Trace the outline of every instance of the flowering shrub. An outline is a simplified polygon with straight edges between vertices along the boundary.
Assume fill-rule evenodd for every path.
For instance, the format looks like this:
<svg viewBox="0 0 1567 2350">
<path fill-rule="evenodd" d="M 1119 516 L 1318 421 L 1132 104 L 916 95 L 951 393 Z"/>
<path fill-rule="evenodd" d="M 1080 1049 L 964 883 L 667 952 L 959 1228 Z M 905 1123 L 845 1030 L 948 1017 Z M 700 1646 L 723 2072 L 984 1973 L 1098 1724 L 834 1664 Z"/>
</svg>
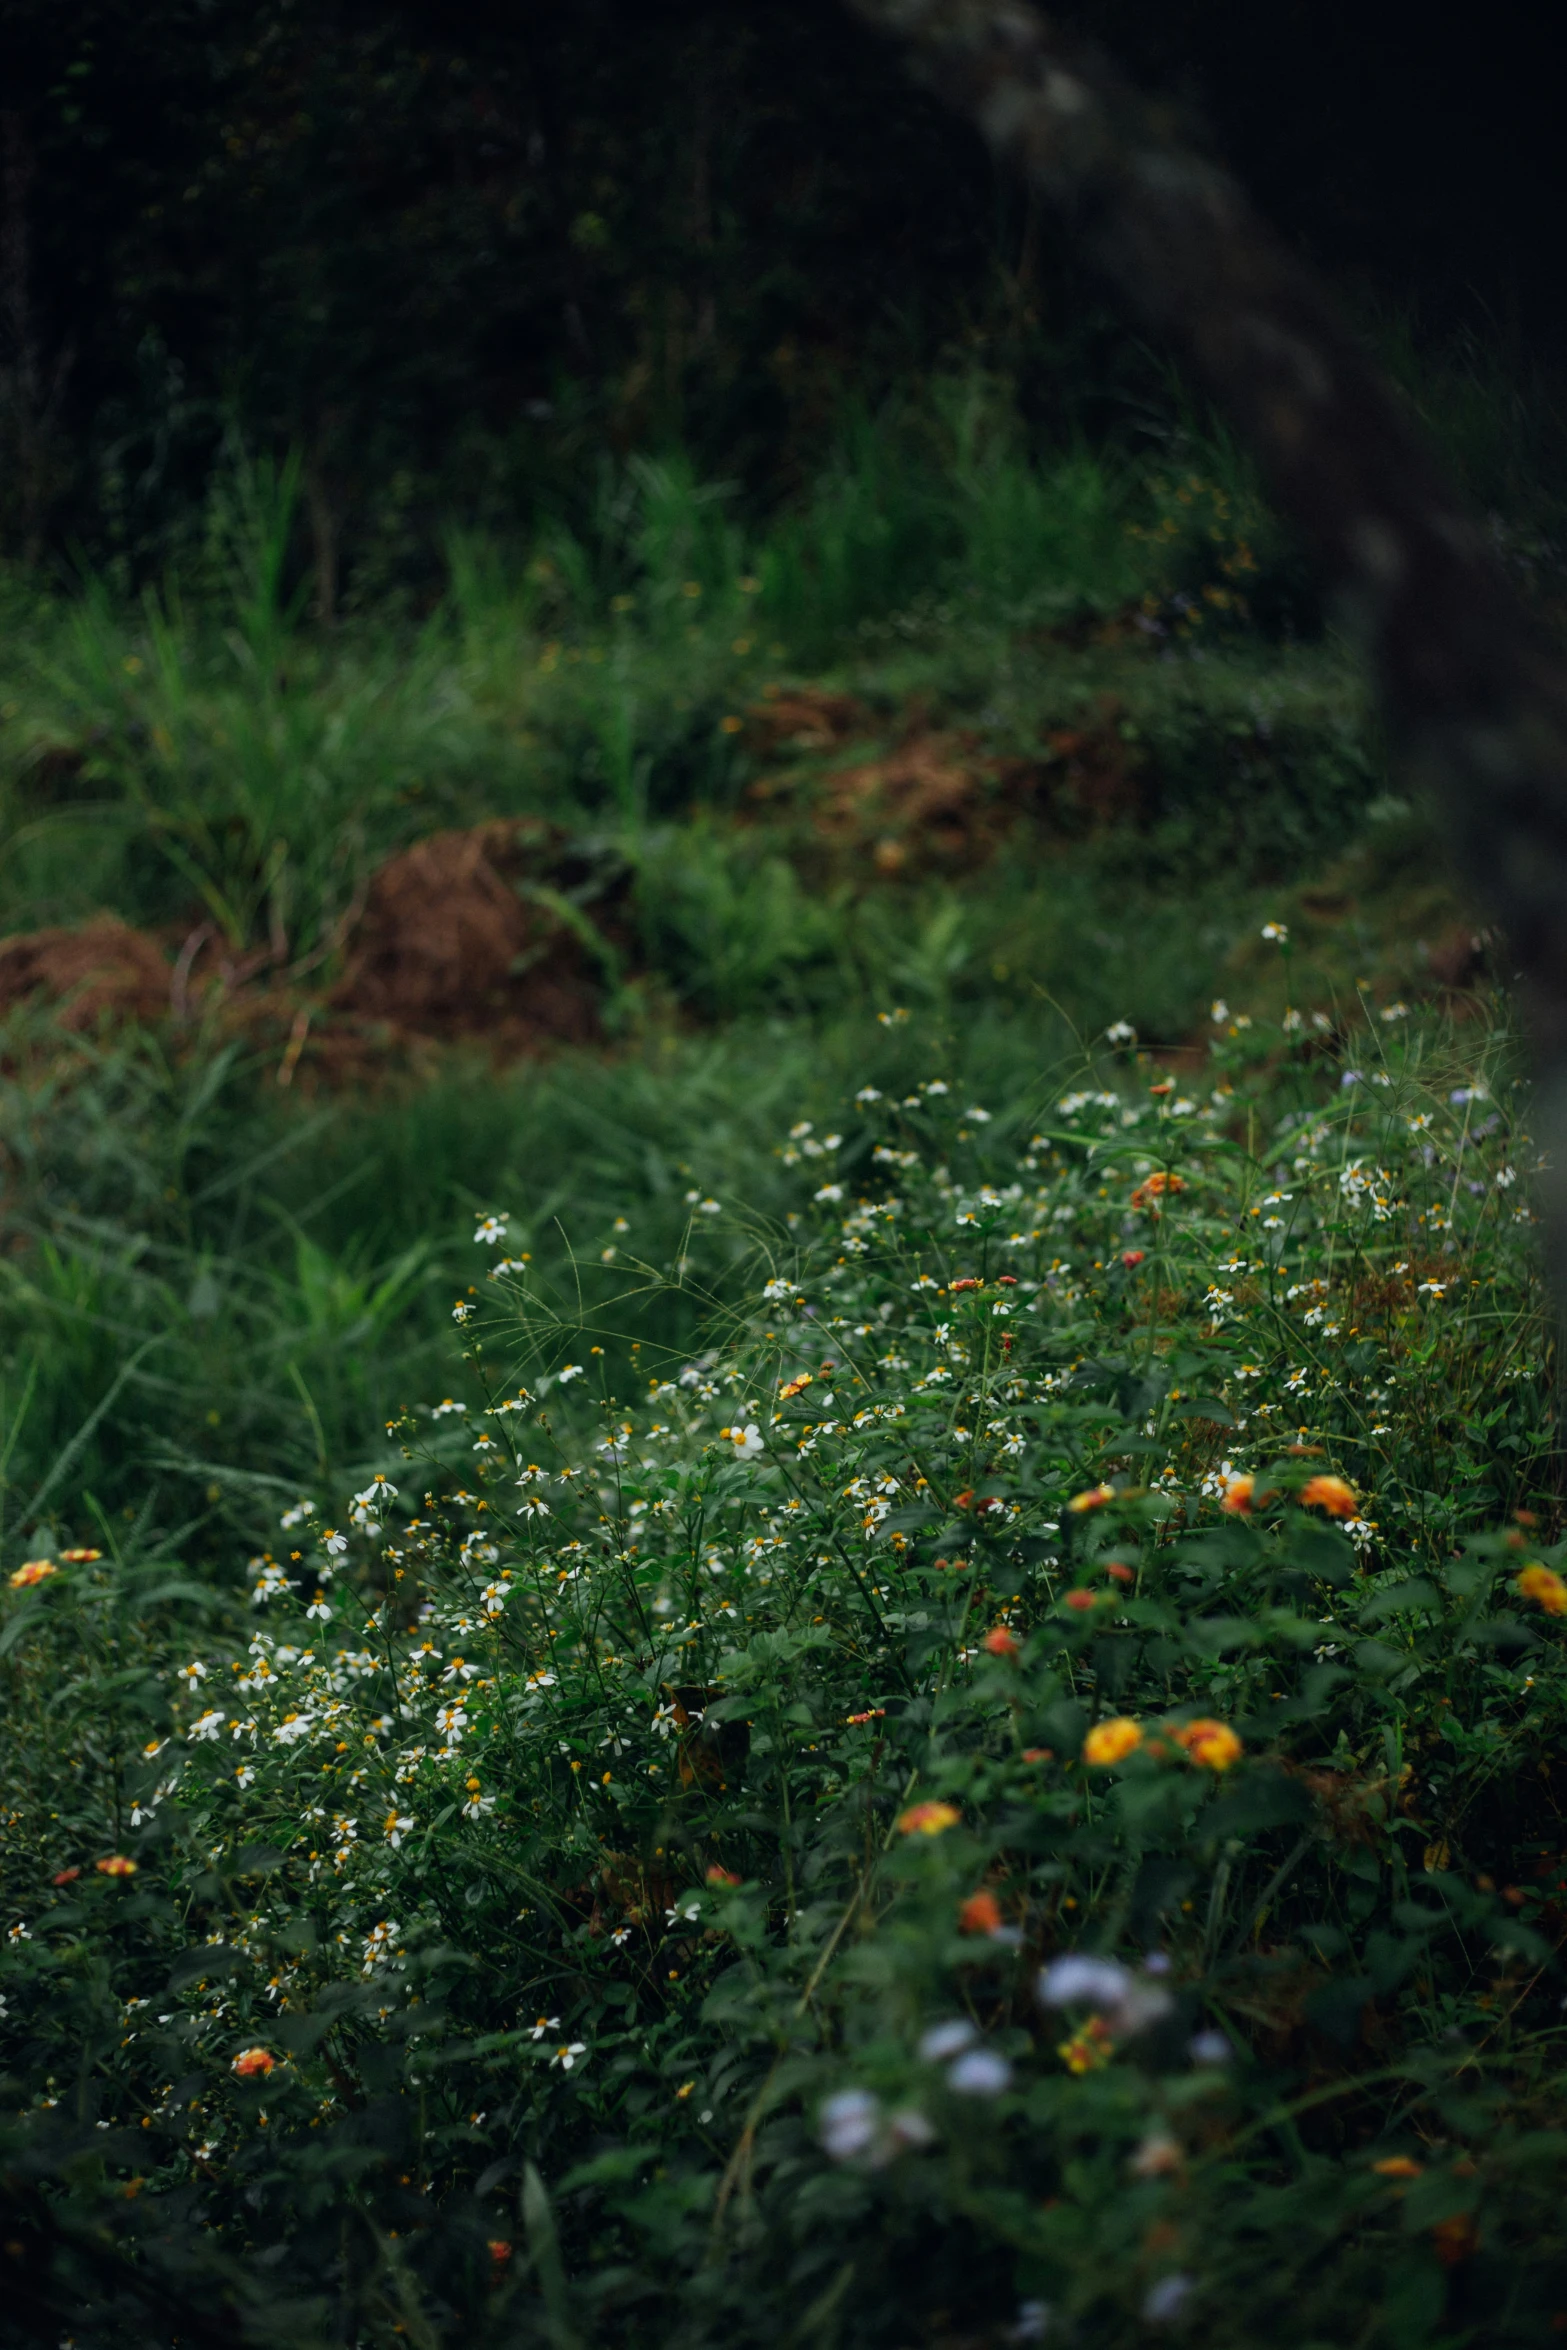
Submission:
<svg viewBox="0 0 1567 2350">
<path fill-rule="evenodd" d="M 1189 2325 L 1212 2343 L 1545 2341 L 1567 2286 L 1555 2174 L 1567 2141 L 1559 2060 L 1563 1553 L 1518 1134 L 1497 1050 L 1477 1072 L 1413 1026 L 1366 1022 L 1355 1039 L 1223 1026 L 1201 1082 L 1125 1057 L 1122 1079 L 1021 1115 L 928 1081 L 897 1101 L 864 1087 L 825 1142 L 802 1120 L 780 1147 L 800 1192 L 698 1355 L 655 1371 L 534 1287 L 497 1207 L 477 1229 L 496 1274 L 455 1312 L 463 1391 L 393 1422 L 382 1462 L 332 1507 L 291 1499 L 236 1602 L 156 1556 L 79 1557 L 17 1576 L 0 1641 L 19 1738 L 7 1753 L 4 1989 L 11 2168 L 78 2341 L 161 2341 L 214 2299 L 307 2338 L 636 2342 L 1075 2339 L 1110 2346 Z"/>
</svg>

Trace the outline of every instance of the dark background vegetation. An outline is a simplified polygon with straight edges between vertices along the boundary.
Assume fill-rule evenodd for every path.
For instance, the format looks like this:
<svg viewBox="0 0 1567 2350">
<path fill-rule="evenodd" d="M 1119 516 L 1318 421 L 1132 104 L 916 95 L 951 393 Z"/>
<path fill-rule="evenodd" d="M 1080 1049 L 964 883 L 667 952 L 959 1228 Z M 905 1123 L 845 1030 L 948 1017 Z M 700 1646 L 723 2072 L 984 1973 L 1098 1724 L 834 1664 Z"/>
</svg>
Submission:
<svg viewBox="0 0 1567 2350">
<path fill-rule="evenodd" d="M 772 501 L 810 474 L 849 394 L 868 404 L 938 368 L 983 365 L 1015 378 L 1036 426 L 1157 430 L 1164 387 L 1019 194 L 997 184 L 982 146 L 831 0 L 534 0 L 532 5 L 292 4 L 292 0 L 14 0 L 5 12 L 4 225 L 0 272 L 0 546 L 28 558 L 116 560 L 129 583 L 184 552 L 225 439 L 303 452 L 309 564 L 321 614 L 433 582 L 437 518 L 504 530 L 580 489 L 598 453 L 683 445 L 699 466 Z M 1114 0 L 1084 18 L 1141 79 L 1173 92 L 1290 233 L 1388 334 L 1414 317 L 1424 337 L 1510 345 L 1516 373 L 1560 354 L 1556 259 L 1565 174 L 1540 11 L 1514 0 L 1473 19 L 1322 0 L 1257 10 L 1226 0 Z"/>
</svg>

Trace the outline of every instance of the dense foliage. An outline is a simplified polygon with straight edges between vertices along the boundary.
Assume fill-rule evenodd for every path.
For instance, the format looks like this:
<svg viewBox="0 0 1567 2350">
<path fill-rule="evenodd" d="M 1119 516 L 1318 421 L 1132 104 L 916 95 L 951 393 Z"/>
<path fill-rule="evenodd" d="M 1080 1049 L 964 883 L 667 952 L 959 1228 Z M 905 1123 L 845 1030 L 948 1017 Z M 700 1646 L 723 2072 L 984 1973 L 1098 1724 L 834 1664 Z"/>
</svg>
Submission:
<svg viewBox="0 0 1567 2350">
<path fill-rule="evenodd" d="M 13 583 L 0 676 L 0 905 L 19 928 L 112 907 L 128 919 L 162 923 L 197 903 L 239 955 L 282 938 L 288 961 L 319 946 L 384 855 L 440 825 L 524 812 L 614 834 L 634 859 L 651 851 L 650 825 L 698 806 L 737 813 L 775 745 L 753 739 L 756 704 L 825 669 L 891 734 L 911 702 L 970 726 L 988 754 L 1048 757 L 1054 730 L 1118 723 L 1150 777 L 1149 810 L 1190 858 L 1221 805 L 1242 859 L 1307 845 L 1325 820 L 1350 819 L 1372 771 L 1361 689 L 1340 650 L 1320 644 L 1319 615 L 1298 554 L 1231 446 L 1190 434 L 1163 462 L 1136 466 L 1076 447 L 1032 463 L 1005 387 L 973 373 L 946 379 L 932 398 L 846 436 L 794 512 L 754 528 L 684 461 L 605 471 L 595 512 L 576 530 L 546 524 L 522 550 L 453 533 L 441 605 L 421 624 L 384 612 L 334 639 L 308 628 L 287 580 L 299 471 L 237 463 L 216 483 L 204 526 L 206 557 L 189 584 L 126 603 L 99 579 L 83 594 L 45 600 Z M 1208 752 L 1216 725 L 1231 746 L 1217 762 Z"/>
<path fill-rule="evenodd" d="M 646 1259 L 627 1216 L 562 1287 L 533 1274 L 534 1201 L 488 1201 L 473 1234 L 482 1269 L 455 1304 L 453 1393 L 409 1400 L 350 1488 L 288 1497 L 268 1546 L 196 1580 L 146 1520 L 18 1559 L 1 1639 L 11 1713 L 36 1728 L 6 1753 L 6 2020 L 12 2188 L 30 2191 L 31 2288 L 69 2299 L 76 2341 L 149 2342 L 234 2310 L 264 2339 L 711 2340 L 798 2340 L 1138 2340 L 1159 2326 L 1222 2343 L 1544 2342 L 1561 2301 L 1558 1818 L 1552 1751 L 1566 1704 L 1549 1428 L 1520 1133 L 1505 1053 L 1477 1026 L 1445 1034 L 1395 1002 L 1318 1006 L 1270 1022 L 1215 1005 L 1205 1067 L 1164 1070 L 1117 1029 L 1097 1074 L 984 1102 L 922 1060 L 919 1026 L 889 1010 L 836 1114 L 780 1133 L 777 1213 L 706 1190 L 699 1133 L 678 1253 Z M 712 1301 L 695 1342 L 626 1341 L 627 1315 L 660 1296 Z"/>
<path fill-rule="evenodd" d="M 310 498 L 296 553 L 323 612 L 373 599 L 389 579 L 426 588 L 450 519 L 508 527 L 581 494 L 599 452 L 692 446 L 703 468 L 774 494 L 810 470 L 845 393 L 869 403 L 961 356 L 1020 374 L 1035 421 L 1112 416 L 1136 430 L 1168 420 L 1156 378 L 1025 202 L 995 182 L 982 148 L 831 0 L 577 0 L 516 10 L 397 1 L 85 0 L 70 8 L 12 0 L 0 136 L 0 552 L 70 561 L 83 544 L 139 580 L 188 555 L 214 460 L 227 441 L 304 458 Z M 1194 105 L 1266 206 L 1331 268 L 1369 281 L 1382 305 L 1423 301 L 1444 327 L 1466 317 L 1490 348 L 1505 315 L 1548 350 L 1559 332 L 1551 225 L 1560 203 L 1548 80 L 1531 71 L 1536 31 L 1526 8 L 1492 10 L 1483 39 L 1436 19 L 1413 49 L 1394 9 L 1170 7 L 1123 0 L 1090 18 L 1132 70 Z"/>
</svg>

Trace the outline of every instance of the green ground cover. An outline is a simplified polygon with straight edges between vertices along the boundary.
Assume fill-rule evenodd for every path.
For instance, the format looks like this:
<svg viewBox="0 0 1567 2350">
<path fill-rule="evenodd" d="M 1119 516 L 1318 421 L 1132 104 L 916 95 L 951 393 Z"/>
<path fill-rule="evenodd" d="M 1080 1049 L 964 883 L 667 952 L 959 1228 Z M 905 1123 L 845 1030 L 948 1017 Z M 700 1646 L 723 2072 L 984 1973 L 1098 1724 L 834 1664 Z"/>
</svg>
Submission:
<svg viewBox="0 0 1567 2350">
<path fill-rule="evenodd" d="M 1567 1688 L 1555 1617 L 1553 1454 L 1513 1078 L 1492 1034 L 1327 1010 L 1333 1031 L 1227 1019 L 1201 1075 L 1169 1079 L 1128 1044 L 1110 1077 L 976 1093 L 911 1021 L 872 1026 L 831 1128 L 774 1103 L 772 1168 L 738 1198 L 694 1185 L 673 1265 L 623 1238 L 561 1276 L 527 1261 L 528 1201 L 488 1199 L 446 1349 L 353 1471 L 302 1494 L 270 1473 L 263 1545 L 193 1574 L 180 1530 L 114 1520 L 18 1569 L 3 1632 L 13 1720 L 5 1796 L 13 2180 L 31 2185 L 83 2338 L 148 2339 L 225 2300 L 269 2339 L 437 2338 L 479 2322 L 495 2340 L 777 2338 L 782 2290 L 799 2340 L 987 2340 L 1060 2326 L 1109 2343 L 1188 2323 L 1218 2342 L 1545 2340 L 1560 2295 L 1556 1744 Z"/>
<path fill-rule="evenodd" d="M 454 1048 L 343 1087 L 279 1088 L 276 1052 L 212 1019 L 74 1030 L 25 1003 L 4 1024 L 0 1665 L 12 1724 L 0 1790 L 8 2240 L 16 2321 L 49 2342 L 565 2343 L 1142 2341 L 1543 2343 L 1567 2302 L 1560 2220 L 1560 1495 L 1528 1201 L 1527 1115 L 1500 998 L 1432 955 L 1458 916 L 1419 820 L 1389 793 L 1361 685 L 1234 456 L 1194 439 L 1165 464 L 1024 450 L 991 394 L 960 386 L 931 415 L 862 428 L 789 516 L 756 520 L 676 466 L 626 468 L 520 550 L 454 542 L 443 604 L 322 637 L 290 605 L 288 478 L 245 469 L 213 503 L 207 566 L 129 610 L 100 589 L 14 603 L 0 686 L 0 921 L 8 932 L 99 914 L 330 969 L 335 925 L 380 862 L 437 828 L 528 815 L 593 841 L 629 875 L 603 1047 L 510 1066 Z M 769 690 L 853 699 L 858 758 L 918 726 L 963 733 L 974 759 L 1047 763 L 1053 736 L 1094 727 L 1137 786 L 1126 802 L 1013 817 L 959 873 L 825 852 L 784 798 L 758 804 Z M 786 758 L 805 790 L 838 752 Z"/>
</svg>

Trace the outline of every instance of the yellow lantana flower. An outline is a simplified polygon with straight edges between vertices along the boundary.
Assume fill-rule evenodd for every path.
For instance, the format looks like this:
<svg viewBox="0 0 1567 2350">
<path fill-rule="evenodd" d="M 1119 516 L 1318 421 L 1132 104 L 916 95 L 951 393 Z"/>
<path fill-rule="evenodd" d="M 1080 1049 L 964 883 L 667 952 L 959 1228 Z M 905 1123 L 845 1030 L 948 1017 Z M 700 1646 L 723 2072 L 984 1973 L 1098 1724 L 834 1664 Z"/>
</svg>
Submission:
<svg viewBox="0 0 1567 2350">
<path fill-rule="evenodd" d="M 1114 1717 L 1097 1724 L 1087 1732 L 1082 1751 L 1084 1762 L 1092 1766 L 1106 1767 L 1122 1761 L 1142 1744 L 1143 1732 L 1139 1722 L 1129 1717 Z"/>
<path fill-rule="evenodd" d="M 1516 1588 L 1521 1596 L 1534 1600 L 1546 1613 L 1556 1616 L 1567 1614 L 1567 1583 L 1551 1569 L 1538 1562 L 1526 1566 L 1518 1576 Z"/>
</svg>

